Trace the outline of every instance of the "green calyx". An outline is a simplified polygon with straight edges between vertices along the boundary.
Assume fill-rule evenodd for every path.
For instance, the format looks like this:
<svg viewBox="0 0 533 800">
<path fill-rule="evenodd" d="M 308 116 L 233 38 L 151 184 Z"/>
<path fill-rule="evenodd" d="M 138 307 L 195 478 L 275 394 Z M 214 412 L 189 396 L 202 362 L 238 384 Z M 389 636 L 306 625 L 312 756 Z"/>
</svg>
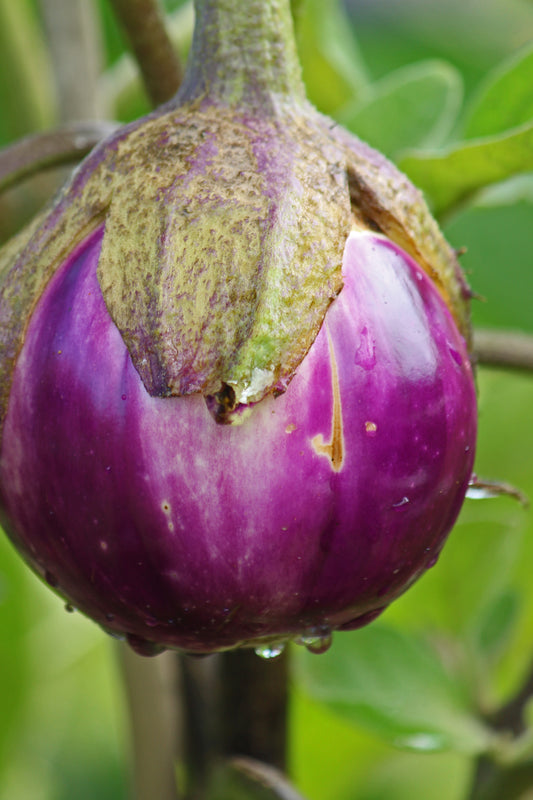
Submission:
<svg viewBox="0 0 533 800">
<path fill-rule="evenodd" d="M 85 160 L 52 208 L 0 253 L 0 317 L 0 424 L 7 408 L 10 378 L 29 315 L 52 274 L 78 244 L 99 226 L 105 227 L 97 274 L 106 306 L 122 337 L 148 393 L 160 396 L 202 393 L 218 422 L 231 421 L 234 409 L 285 389 L 320 330 L 327 308 L 342 288 L 342 261 L 345 242 L 353 224 L 380 230 L 407 250 L 426 270 L 442 293 L 464 334 L 468 338 L 468 293 L 455 259 L 417 191 L 387 160 L 316 112 L 305 100 L 296 58 L 288 0 L 197 0 L 197 23 L 193 48 L 184 83 L 174 100 L 146 118 L 116 132 Z"/>
</svg>

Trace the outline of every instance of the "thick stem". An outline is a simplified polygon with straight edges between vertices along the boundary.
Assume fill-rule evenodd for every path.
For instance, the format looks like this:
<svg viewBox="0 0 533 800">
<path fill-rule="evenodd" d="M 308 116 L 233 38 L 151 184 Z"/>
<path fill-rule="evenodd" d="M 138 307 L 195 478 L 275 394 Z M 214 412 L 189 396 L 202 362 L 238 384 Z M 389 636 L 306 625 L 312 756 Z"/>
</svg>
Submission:
<svg viewBox="0 0 533 800">
<path fill-rule="evenodd" d="M 176 92 L 181 82 L 182 72 L 180 61 L 167 32 L 162 12 L 158 0 L 110 0 L 116 15 L 128 39 L 140 69 L 148 96 L 154 106 L 158 105 L 170 99 Z"/>
<path fill-rule="evenodd" d="M 234 107 L 267 107 L 290 98 L 292 103 L 305 97 L 297 55 L 289 0 L 202 0 L 195 0 L 196 20 L 192 47 L 183 86 L 178 95 L 178 101 L 192 101 L 208 96 L 211 101 L 224 103 Z"/>
<path fill-rule="evenodd" d="M 183 710 L 183 729 L 186 800 L 201 800 L 205 797 L 212 774 L 215 761 L 218 755 L 217 736 L 217 692 L 218 686 L 217 671 L 220 657 L 216 655 L 200 658 L 187 655 L 179 655 L 181 681 L 178 694 L 181 698 Z"/>
<path fill-rule="evenodd" d="M 221 654 L 220 659 L 220 725 L 219 736 L 222 755 L 232 756 L 237 755 L 250 757 L 274 766 L 282 770 L 286 769 L 287 753 L 288 673 L 289 661 L 288 650 L 276 658 L 267 660 L 261 659 L 250 649 Z"/>
</svg>

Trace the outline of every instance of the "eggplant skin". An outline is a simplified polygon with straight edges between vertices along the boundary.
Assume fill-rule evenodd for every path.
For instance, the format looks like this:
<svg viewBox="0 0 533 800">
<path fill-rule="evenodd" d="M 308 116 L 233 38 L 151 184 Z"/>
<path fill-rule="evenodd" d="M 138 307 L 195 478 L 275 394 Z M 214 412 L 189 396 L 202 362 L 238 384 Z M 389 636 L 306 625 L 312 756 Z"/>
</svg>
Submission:
<svg viewBox="0 0 533 800">
<path fill-rule="evenodd" d="M 309 630 L 351 629 L 367 623 L 434 564 L 460 510 L 473 467 L 476 433 L 476 396 L 467 345 L 442 297 L 425 271 L 397 245 L 378 233 L 355 231 L 347 237 L 342 264 L 343 288 L 330 305 L 317 335 L 284 392 L 274 392 L 237 410 L 230 425 L 217 424 L 201 391 L 167 398 L 149 394 L 103 299 L 97 273 L 104 231 L 103 224 L 89 235 L 57 269 L 33 309 L 13 371 L 0 451 L 0 505 L 5 531 L 31 567 L 73 606 L 144 653 L 167 647 L 203 653 L 305 636 Z"/>
</svg>

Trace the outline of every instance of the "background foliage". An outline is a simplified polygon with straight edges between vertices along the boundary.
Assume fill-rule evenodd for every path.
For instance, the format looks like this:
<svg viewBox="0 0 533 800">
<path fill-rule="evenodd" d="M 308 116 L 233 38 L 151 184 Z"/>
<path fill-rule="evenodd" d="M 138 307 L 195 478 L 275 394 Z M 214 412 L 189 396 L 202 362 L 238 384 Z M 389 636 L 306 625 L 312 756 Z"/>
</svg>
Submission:
<svg viewBox="0 0 533 800">
<path fill-rule="evenodd" d="M 530 672 L 533 659 L 533 534 L 531 514 L 507 498 L 468 501 L 437 566 L 368 629 L 336 636 L 332 651 L 319 657 L 296 652 L 291 711 L 291 772 L 297 787 L 311 800 L 464 800 L 480 755 L 496 751 L 504 760 L 533 757 L 529 732 L 514 746 L 490 725 L 492 715 L 518 693 Z M 438 5 L 421 0 L 352 0 L 343 5 L 323 0 L 300 0 L 294 3 L 304 75 L 312 102 L 389 155 L 424 189 L 453 246 L 468 248 L 461 260 L 475 291 L 484 298 L 474 303 L 474 324 L 532 331 L 533 255 L 533 3 L 523 0 L 442 0 Z M 124 799 L 128 792 L 128 738 L 124 699 L 118 673 L 115 644 L 79 614 L 66 614 L 61 603 L 31 575 L 1 537 L 0 550 L 0 800 Z M 0 145 L 55 124 L 57 117 L 49 50 L 37 2 L 0 0 Z M 476 468 L 479 475 L 511 482 L 533 498 L 533 378 L 481 368 L 478 373 L 480 429 Z M 128 120 L 149 109 L 106 1 L 100 0 L 97 9 L 103 44 L 101 91 L 113 119 Z M 5 237 L 48 195 L 56 182 L 45 177 L 1 198 L 0 236 Z M 169 0 L 166 5 L 180 50 L 185 53 L 190 33 L 190 8 Z"/>
</svg>

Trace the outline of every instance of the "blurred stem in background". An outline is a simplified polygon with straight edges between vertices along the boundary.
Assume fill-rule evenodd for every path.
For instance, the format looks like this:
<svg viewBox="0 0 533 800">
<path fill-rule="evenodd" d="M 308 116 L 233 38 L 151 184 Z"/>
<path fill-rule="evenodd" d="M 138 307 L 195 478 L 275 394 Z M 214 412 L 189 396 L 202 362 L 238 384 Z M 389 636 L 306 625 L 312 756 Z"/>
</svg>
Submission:
<svg viewBox="0 0 533 800">
<path fill-rule="evenodd" d="M 489 366 L 527 371 L 533 371 L 533 337 L 523 332 L 516 332 L 503 330 L 477 329 L 474 334 L 474 350 L 479 363 Z"/>
<path fill-rule="evenodd" d="M 66 123 L 88 120 L 98 120 L 105 116 L 107 110 L 103 109 L 98 90 L 98 79 L 102 70 L 102 46 L 99 23 L 94 3 L 84 0 L 38 0 L 48 42 L 56 91 L 57 117 L 59 122 Z"/>
<path fill-rule="evenodd" d="M 113 8 L 139 66 L 148 96 L 154 107 L 168 100 L 176 93 L 182 78 L 182 68 L 176 51 L 171 41 L 165 25 L 162 12 L 156 0 L 109 0 Z"/>
<path fill-rule="evenodd" d="M 130 723 L 132 754 L 131 761 L 135 800 L 178 800 L 178 796 L 175 766 L 179 752 L 179 733 L 182 720 L 180 704 L 176 702 L 176 694 L 179 681 L 179 664 L 173 653 L 164 653 L 153 659 L 148 659 L 136 654 L 125 644 L 120 643 L 117 649 L 119 665 L 121 670 Z"/>
</svg>

